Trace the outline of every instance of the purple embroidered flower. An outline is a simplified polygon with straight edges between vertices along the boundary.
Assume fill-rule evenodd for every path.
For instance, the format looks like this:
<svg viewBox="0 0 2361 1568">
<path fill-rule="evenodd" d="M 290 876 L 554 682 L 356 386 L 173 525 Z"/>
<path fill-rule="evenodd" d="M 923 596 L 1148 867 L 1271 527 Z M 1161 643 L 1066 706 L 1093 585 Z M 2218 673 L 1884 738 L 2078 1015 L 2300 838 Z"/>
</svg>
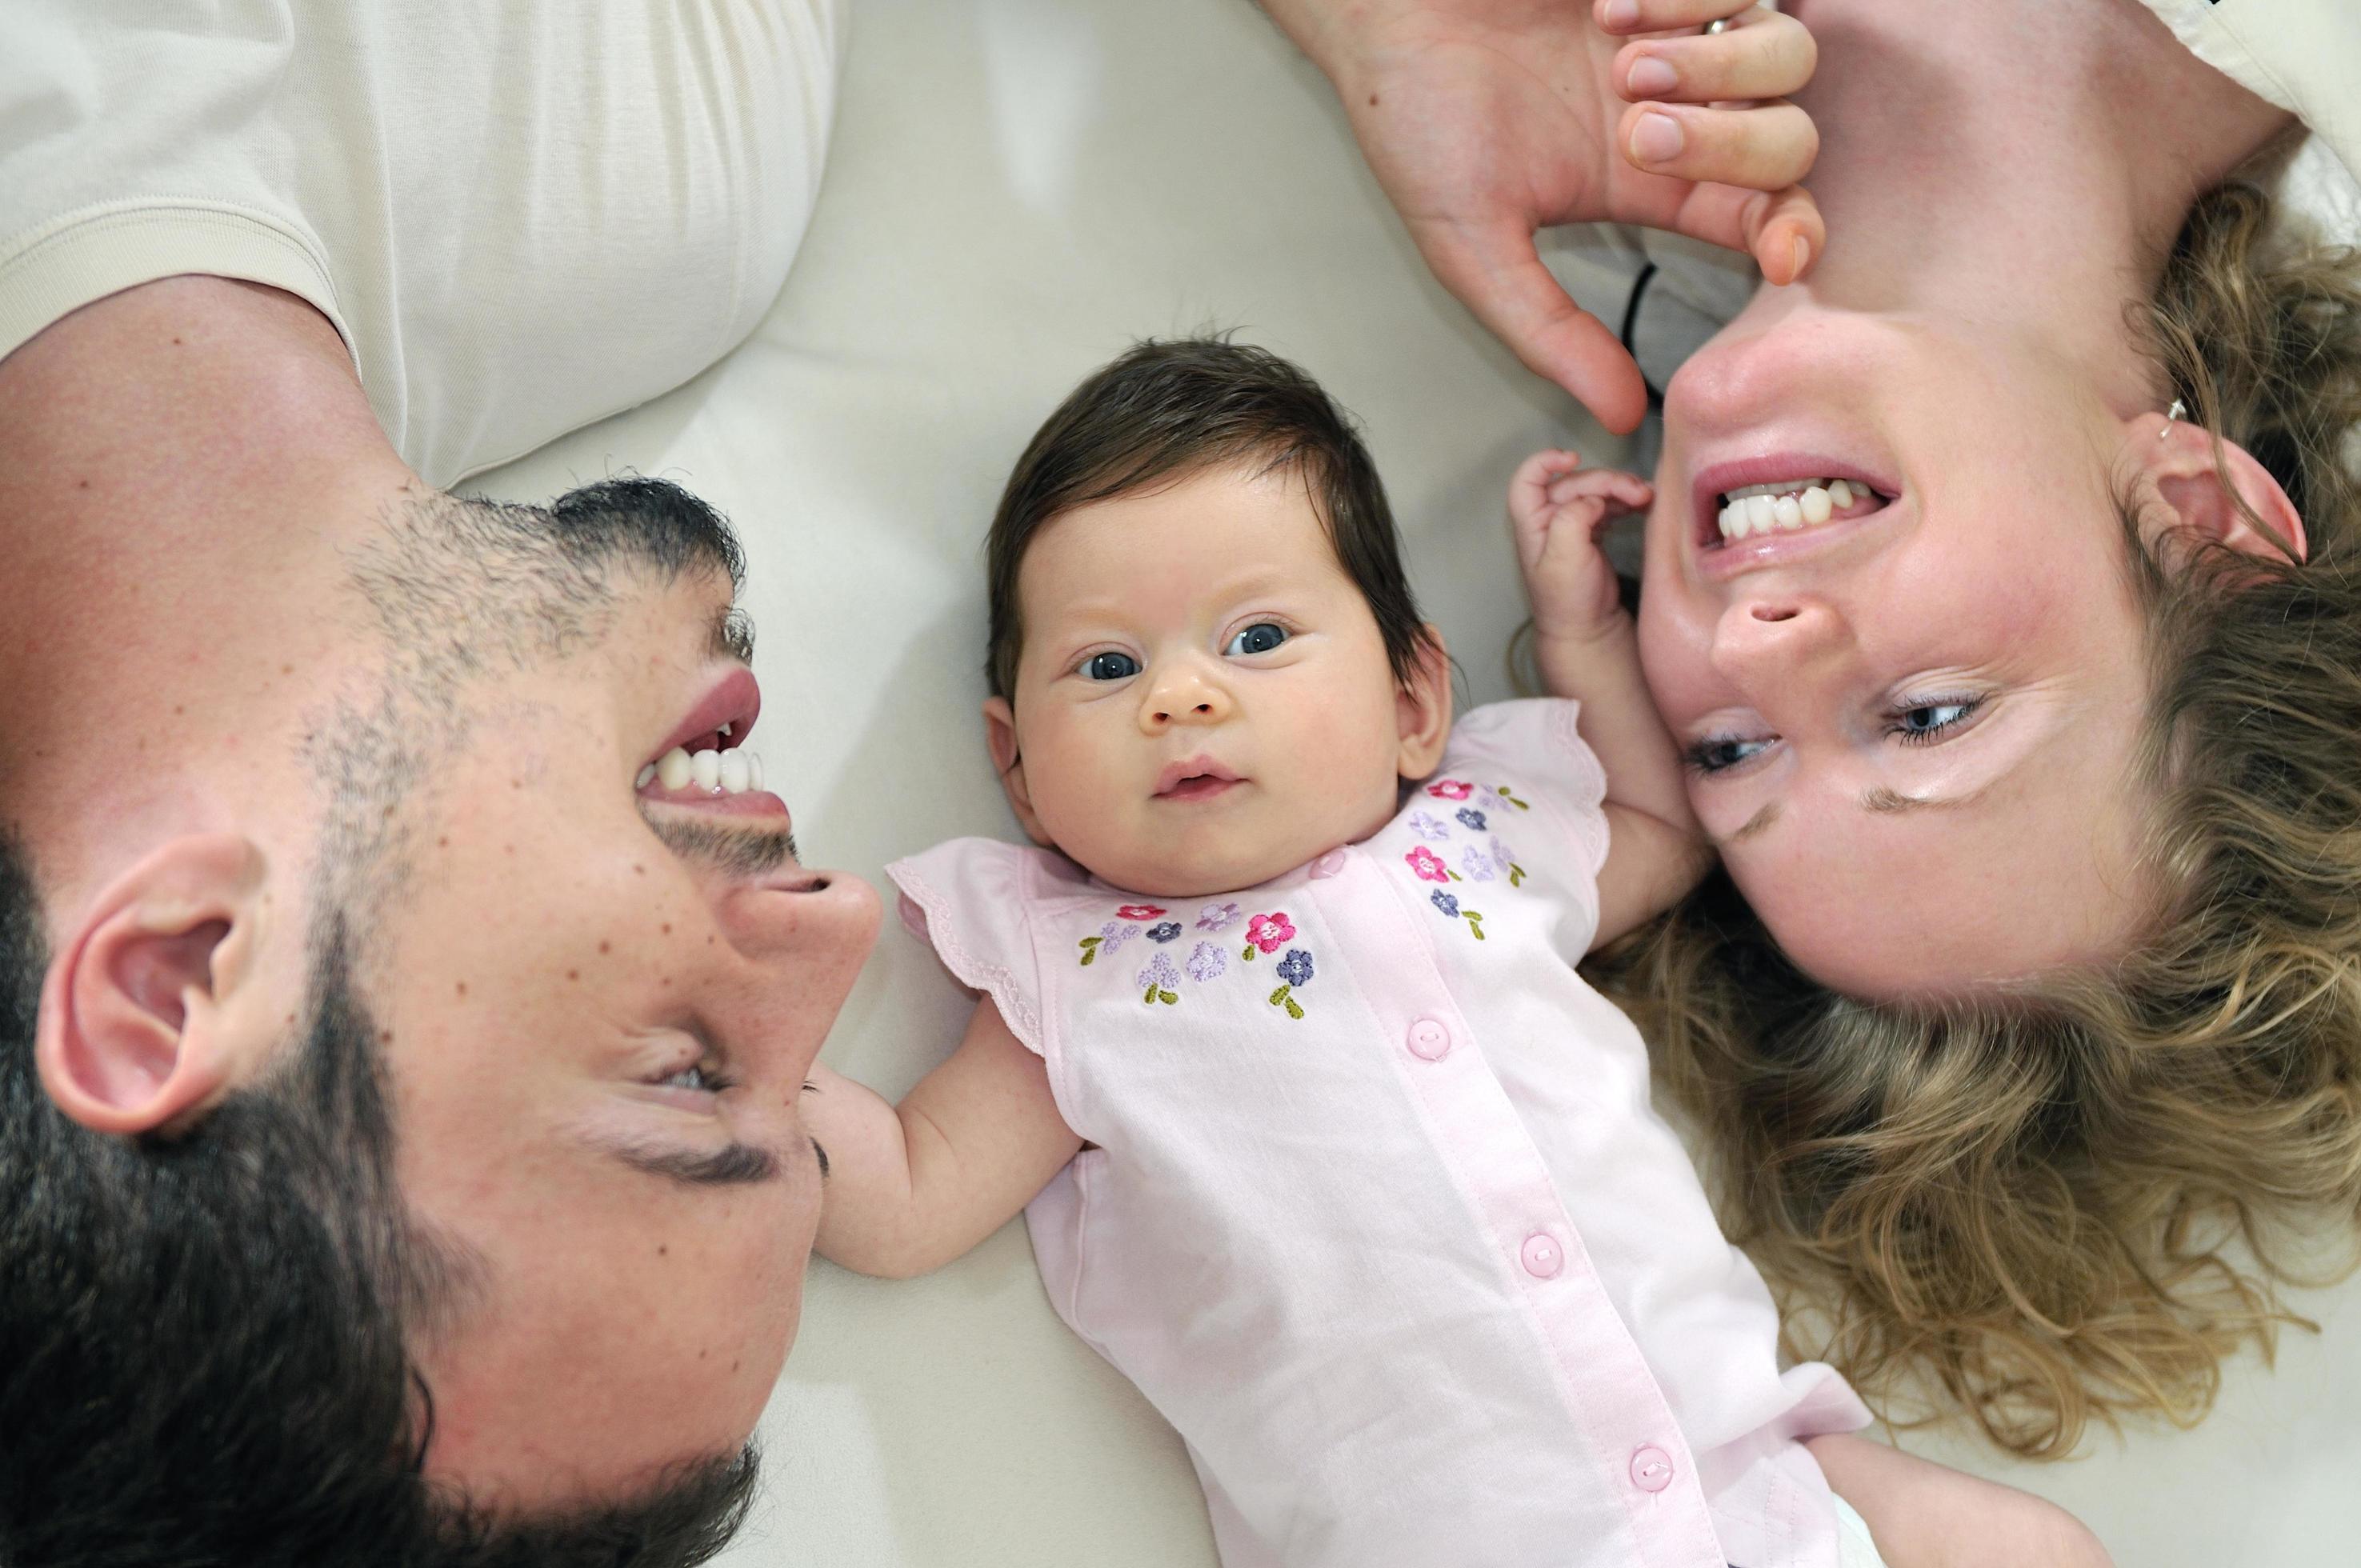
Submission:
<svg viewBox="0 0 2361 1568">
<path fill-rule="evenodd" d="M 1246 940 L 1266 954 L 1273 951 L 1296 935 L 1296 928 L 1284 912 L 1276 911 L 1267 915 L 1257 915 L 1248 921 Z"/>
<path fill-rule="evenodd" d="M 1290 987 L 1302 987 L 1313 975 L 1313 962 L 1311 953 L 1300 948 L 1292 948 L 1279 961 L 1276 969 L 1280 978 Z"/>
<path fill-rule="evenodd" d="M 1102 953 L 1111 954 L 1141 932 L 1141 927 L 1111 920 L 1101 927 L 1100 935 L 1103 939 Z"/>
<path fill-rule="evenodd" d="M 1476 882 L 1488 882 L 1495 879 L 1497 872 L 1491 859 L 1480 849 L 1470 845 L 1464 854 L 1461 864 L 1463 872 L 1468 880 Z"/>
<path fill-rule="evenodd" d="M 1169 943 L 1180 936 L 1182 928 L 1178 922 L 1166 921 L 1151 927 L 1145 933 L 1149 940 L 1159 944 Z"/>
<path fill-rule="evenodd" d="M 1496 836 L 1490 839 L 1489 846 L 1491 859 L 1498 865 L 1504 868 L 1511 864 L 1515 858 L 1512 851 L 1503 839 Z"/>
<path fill-rule="evenodd" d="M 1116 913 L 1119 919 L 1137 921 L 1145 921 L 1153 919 L 1166 913 L 1164 907 L 1146 905 L 1127 905 L 1119 907 Z"/>
<path fill-rule="evenodd" d="M 1467 782 L 1445 779 L 1426 786 L 1427 792 L 1431 796 L 1443 799 L 1466 800 L 1471 795 L 1473 786 Z"/>
<path fill-rule="evenodd" d="M 1450 829 L 1443 820 L 1423 810 L 1412 812 L 1406 824 L 1418 837 L 1430 842 L 1441 841 L 1450 838 Z"/>
<path fill-rule="evenodd" d="M 1484 814 L 1471 806 L 1459 808 L 1455 814 L 1457 820 L 1470 829 L 1480 832 L 1487 828 L 1487 819 Z"/>
<path fill-rule="evenodd" d="M 1403 856 L 1405 861 L 1420 879 L 1442 883 L 1449 880 L 1450 872 L 1441 858 L 1426 848 L 1422 846 L 1413 848 Z"/>
<path fill-rule="evenodd" d="M 1201 912 L 1195 923 L 1197 929 L 1211 933 L 1219 933 L 1235 923 L 1240 918 L 1240 907 L 1235 902 L 1206 905 Z"/>
<path fill-rule="evenodd" d="M 1180 972 L 1168 953 L 1157 952 L 1135 977 L 1134 983 L 1142 987 L 1167 989 L 1179 985 L 1180 979 Z"/>
<path fill-rule="evenodd" d="M 1432 891 L 1431 899 L 1436 908 L 1448 917 L 1457 917 L 1460 912 L 1458 901 L 1455 895 L 1441 888 Z"/>
<path fill-rule="evenodd" d="M 1224 951 L 1210 942 L 1201 941 L 1196 943 L 1185 963 L 1185 969 L 1190 978 L 1202 983 L 1216 979 L 1225 972 L 1228 961 Z"/>
</svg>

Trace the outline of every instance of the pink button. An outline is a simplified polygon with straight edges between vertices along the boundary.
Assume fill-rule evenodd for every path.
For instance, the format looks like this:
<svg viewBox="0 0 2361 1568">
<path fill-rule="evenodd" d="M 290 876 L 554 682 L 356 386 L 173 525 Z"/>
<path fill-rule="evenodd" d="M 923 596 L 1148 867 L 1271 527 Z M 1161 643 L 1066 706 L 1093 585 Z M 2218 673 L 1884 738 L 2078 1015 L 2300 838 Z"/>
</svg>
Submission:
<svg viewBox="0 0 2361 1568">
<path fill-rule="evenodd" d="M 1634 1453 L 1631 1462 L 1630 1472 L 1633 1484 L 1642 1490 L 1652 1493 L 1661 1492 L 1671 1484 L 1675 1473 L 1671 1457 L 1662 1449 L 1653 1445 L 1643 1445 Z"/>
<path fill-rule="evenodd" d="M 1521 1250 L 1521 1260 L 1528 1273 L 1539 1278 L 1553 1278 L 1561 1272 L 1565 1260 L 1563 1251 L 1557 1243 L 1545 1233 L 1536 1233 L 1527 1238 Z"/>
<path fill-rule="evenodd" d="M 1439 1060 L 1448 1053 L 1452 1045 L 1450 1032 L 1444 1025 L 1432 1018 L 1422 1017 L 1414 1021 L 1410 1026 L 1407 1036 L 1408 1047 L 1413 1055 L 1426 1060 Z"/>
<path fill-rule="evenodd" d="M 1311 874 L 1315 878 L 1323 879 L 1333 878 L 1345 869 L 1347 858 L 1343 850 L 1332 850 L 1317 858 L 1311 866 Z"/>
</svg>

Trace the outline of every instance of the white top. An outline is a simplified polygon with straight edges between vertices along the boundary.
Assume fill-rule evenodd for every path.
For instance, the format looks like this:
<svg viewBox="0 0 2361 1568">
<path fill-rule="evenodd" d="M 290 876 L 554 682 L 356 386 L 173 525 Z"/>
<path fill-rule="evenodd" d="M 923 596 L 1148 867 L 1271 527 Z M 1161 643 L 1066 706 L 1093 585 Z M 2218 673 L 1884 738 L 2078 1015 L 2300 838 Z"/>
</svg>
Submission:
<svg viewBox="0 0 2361 1568">
<path fill-rule="evenodd" d="M 444 486 L 678 385 L 717 359 L 755 326 L 783 281 L 815 202 L 829 126 L 841 32 L 839 0 L 518 0 L 472 5 L 241 0 L 7 0 L 0 62 L 0 356 L 70 311 L 126 287 L 178 273 L 207 273 L 268 284 L 306 299 L 345 336 L 375 412 L 400 454 L 429 482 Z"/>
<path fill-rule="evenodd" d="M 1754 1268 L 1724 1240 L 1682 1145 L 1651 1107 L 1648 1057 L 1631 1024 L 1575 973 L 1598 922 L 1596 875 L 1608 848 L 1602 777 L 1565 701 L 1483 707 L 1461 719 L 1442 768 L 1379 833 L 1257 888 L 1212 898 L 1144 899 L 1093 883 L 1058 855 L 987 840 L 960 839 L 890 867 L 910 918 L 964 983 L 991 994 L 1015 1035 L 1044 1058 L 1060 1112 L 1090 1145 L 1027 1211 L 1049 1299 L 1070 1326 L 1139 1387 L 1188 1441 L 1226 1568 L 1834 1568 L 1839 1539 L 1828 1490 L 1800 1437 L 1861 1427 L 1870 1415 L 1828 1366 L 1779 1366 L 1777 1314 Z"/>
</svg>

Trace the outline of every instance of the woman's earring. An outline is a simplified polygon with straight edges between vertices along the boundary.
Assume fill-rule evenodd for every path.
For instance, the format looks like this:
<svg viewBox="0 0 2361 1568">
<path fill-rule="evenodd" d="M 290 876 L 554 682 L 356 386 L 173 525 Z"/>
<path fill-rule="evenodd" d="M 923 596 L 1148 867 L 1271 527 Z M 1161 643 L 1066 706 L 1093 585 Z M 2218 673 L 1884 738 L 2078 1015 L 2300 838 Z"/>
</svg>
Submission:
<svg viewBox="0 0 2361 1568">
<path fill-rule="evenodd" d="M 2185 403 L 2181 399 L 2176 398 L 2166 412 L 2167 425 L 2159 433 L 2159 440 L 2165 439 L 2169 435 L 2171 425 L 2184 419 L 2187 411 Z"/>
</svg>

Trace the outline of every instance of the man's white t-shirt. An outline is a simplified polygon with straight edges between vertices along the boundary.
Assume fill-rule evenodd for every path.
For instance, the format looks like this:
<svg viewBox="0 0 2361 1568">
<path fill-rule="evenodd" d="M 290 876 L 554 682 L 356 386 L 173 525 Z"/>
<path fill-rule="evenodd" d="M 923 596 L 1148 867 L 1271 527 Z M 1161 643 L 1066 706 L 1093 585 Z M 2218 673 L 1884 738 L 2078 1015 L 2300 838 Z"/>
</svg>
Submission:
<svg viewBox="0 0 2361 1568">
<path fill-rule="evenodd" d="M 214 274 L 277 287 L 315 305 L 346 340 L 370 403 L 397 451 L 429 482 L 444 487 L 688 380 L 751 332 L 781 286 L 816 201 L 834 104 L 841 0 L 499 0 L 499 4 L 429 5 L 415 0 L 9 0 L 0 51 L 0 357 L 69 312 L 123 289 L 172 274 Z"/>
</svg>

